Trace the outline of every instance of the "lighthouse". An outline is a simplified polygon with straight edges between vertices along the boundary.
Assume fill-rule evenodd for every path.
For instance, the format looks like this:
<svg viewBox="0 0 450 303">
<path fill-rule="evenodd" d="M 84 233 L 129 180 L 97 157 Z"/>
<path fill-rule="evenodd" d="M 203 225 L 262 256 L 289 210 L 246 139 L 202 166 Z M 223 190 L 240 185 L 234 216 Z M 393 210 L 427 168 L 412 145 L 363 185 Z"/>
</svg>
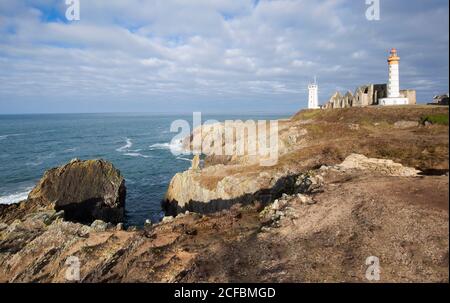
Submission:
<svg viewBox="0 0 450 303">
<path fill-rule="evenodd" d="M 314 83 L 309 84 L 308 87 L 309 96 L 308 101 L 308 109 L 317 109 L 319 108 L 318 99 L 318 85 L 315 77 L 314 79 Z"/>
<path fill-rule="evenodd" d="M 400 77 L 399 68 L 400 58 L 398 55 L 397 51 L 394 47 L 390 53 L 388 60 L 389 73 L 389 77 L 387 89 L 387 93 L 388 97 L 379 100 L 379 104 L 384 106 L 401 105 L 405 105 L 409 104 L 408 99 L 401 96 L 400 93 L 400 84 L 399 75 Z"/>
</svg>

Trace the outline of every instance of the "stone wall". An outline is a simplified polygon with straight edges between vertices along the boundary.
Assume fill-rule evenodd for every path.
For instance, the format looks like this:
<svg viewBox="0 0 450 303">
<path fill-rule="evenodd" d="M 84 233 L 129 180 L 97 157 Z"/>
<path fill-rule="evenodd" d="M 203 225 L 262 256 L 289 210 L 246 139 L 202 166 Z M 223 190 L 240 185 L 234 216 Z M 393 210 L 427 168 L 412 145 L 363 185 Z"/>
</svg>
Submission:
<svg viewBox="0 0 450 303">
<path fill-rule="evenodd" d="M 400 90 L 400 96 L 408 99 L 408 104 L 411 105 L 415 105 L 417 103 L 416 98 L 416 92 L 417 91 L 408 89 L 406 90 Z"/>
<path fill-rule="evenodd" d="M 378 100 L 387 97 L 387 84 L 370 84 L 361 86 L 356 89 L 354 94 L 349 91 L 343 96 L 338 92 L 334 93 L 327 103 L 322 107 L 326 109 L 333 108 L 363 107 L 368 106 L 377 105 L 379 104 Z M 400 92 L 402 97 L 408 98 L 410 104 L 416 104 L 416 90 L 402 90 Z"/>
</svg>

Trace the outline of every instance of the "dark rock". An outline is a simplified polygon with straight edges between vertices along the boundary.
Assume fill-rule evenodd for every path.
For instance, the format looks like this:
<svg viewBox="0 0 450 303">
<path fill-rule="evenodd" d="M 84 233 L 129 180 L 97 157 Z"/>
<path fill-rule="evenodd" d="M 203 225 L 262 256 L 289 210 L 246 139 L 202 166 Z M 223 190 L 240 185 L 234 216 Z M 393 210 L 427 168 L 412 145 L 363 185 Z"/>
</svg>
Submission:
<svg viewBox="0 0 450 303">
<path fill-rule="evenodd" d="M 193 228 L 189 228 L 187 229 L 186 229 L 185 233 L 188 235 L 194 236 L 197 235 L 198 232 L 197 229 Z"/>
<path fill-rule="evenodd" d="M 125 181 L 118 170 L 110 163 L 102 160 L 90 160 L 86 161 L 74 160 L 68 164 L 47 171 L 44 176 L 30 194 L 26 203 L 54 209 L 58 212 L 64 211 L 64 219 L 70 221 L 84 223 L 91 223 L 98 219 L 107 222 L 118 223 L 123 222 L 126 192 Z"/>
</svg>

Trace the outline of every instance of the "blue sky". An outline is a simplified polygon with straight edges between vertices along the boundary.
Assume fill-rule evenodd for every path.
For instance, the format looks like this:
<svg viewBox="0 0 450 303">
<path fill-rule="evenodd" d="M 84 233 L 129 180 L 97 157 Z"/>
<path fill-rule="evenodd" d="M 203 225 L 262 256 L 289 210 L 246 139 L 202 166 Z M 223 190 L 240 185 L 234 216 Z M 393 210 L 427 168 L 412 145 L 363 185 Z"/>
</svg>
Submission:
<svg viewBox="0 0 450 303">
<path fill-rule="evenodd" d="M 277 1 L 233 0 L 107 0 L 80 0 L 82 20 L 70 22 L 65 17 L 66 5 L 64 0 L 0 0 L 0 114 L 21 113 L 94 112 L 151 112 L 186 113 L 194 111 L 213 112 L 265 112 L 288 113 L 307 107 L 307 84 L 317 75 L 320 87 L 320 102 L 324 103 L 336 89 L 344 93 L 366 83 L 387 83 L 387 56 L 390 48 L 396 47 L 401 57 L 401 89 L 416 89 L 419 101 L 428 102 L 435 94 L 448 93 L 449 55 L 449 0 L 381 0 L 380 21 L 367 21 L 366 16 L 366 0 L 281 0 Z"/>
</svg>

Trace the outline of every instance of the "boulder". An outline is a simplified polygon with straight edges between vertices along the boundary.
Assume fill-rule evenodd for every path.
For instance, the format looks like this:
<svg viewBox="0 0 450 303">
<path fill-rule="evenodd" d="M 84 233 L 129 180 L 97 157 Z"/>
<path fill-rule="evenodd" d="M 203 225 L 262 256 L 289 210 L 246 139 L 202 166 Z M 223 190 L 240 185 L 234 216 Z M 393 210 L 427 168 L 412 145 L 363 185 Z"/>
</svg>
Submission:
<svg viewBox="0 0 450 303">
<path fill-rule="evenodd" d="M 162 223 L 166 223 L 171 222 L 175 219 L 174 218 L 173 216 L 166 216 L 162 219 Z"/>
<path fill-rule="evenodd" d="M 94 231 L 101 232 L 105 231 L 109 228 L 108 223 L 105 222 L 101 220 L 96 220 L 91 224 L 91 227 Z"/>
<path fill-rule="evenodd" d="M 122 223 L 118 223 L 116 227 L 116 231 L 122 231 L 126 228 L 124 228 L 124 224 Z"/>
<path fill-rule="evenodd" d="M 415 121 L 410 121 L 400 120 L 402 121 L 397 121 L 394 125 L 395 128 L 400 129 L 404 129 L 417 127 L 419 126 L 419 122 Z"/>
<path fill-rule="evenodd" d="M 117 223 L 123 221 L 126 192 L 125 181 L 118 170 L 110 163 L 102 160 L 90 160 L 86 161 L 74 160 L 68 164 L 47 171 L 37 185 L 29 195 L 27 202 L 33 205 L 40 205 L 41 207 L 52 208 L 58 212 L 64 211 L 64 219 L 70 221 L 84 223 L 91 223 L 98 219 L 108 222 Z"/>
<path fill-rule="evenodd" d="M 393 176 L 412 177 L 417 176 L 421 172 L 413 168 L 403 166 L 403 165 L 387 159 L 381 159 L 369 158 L 363 155 L 357 154 L 350 154 L 338 167 L 339 169 L 344 170 L 350 169 L 365 170 L 384 175 Z"/>
</svg>

